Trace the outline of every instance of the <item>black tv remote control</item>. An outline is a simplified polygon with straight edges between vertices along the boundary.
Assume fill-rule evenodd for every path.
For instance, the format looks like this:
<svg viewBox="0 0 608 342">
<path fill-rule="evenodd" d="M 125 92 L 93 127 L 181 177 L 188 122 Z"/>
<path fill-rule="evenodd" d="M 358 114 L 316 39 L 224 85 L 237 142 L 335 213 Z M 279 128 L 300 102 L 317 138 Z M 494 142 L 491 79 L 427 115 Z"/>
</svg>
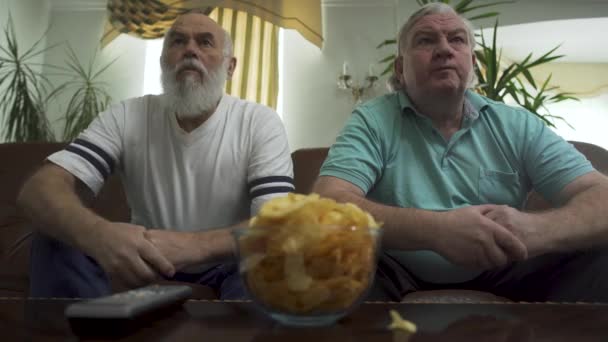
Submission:
<svg viewBox="0 0 608 342">
<path fill-rule="evenodd" d="M 74 331 L 78 334 L 91 334 L 95 335 L 116 334 L 122 334 L 134 328 L 141 318 L 152 317 L 154 312 L 162 311 L 185 301 L 192 294 L 192 289 L 185 285 L 152 285 L 101 297 L 77 302 L 67 306 L 65 313 Z"/>
</svg>

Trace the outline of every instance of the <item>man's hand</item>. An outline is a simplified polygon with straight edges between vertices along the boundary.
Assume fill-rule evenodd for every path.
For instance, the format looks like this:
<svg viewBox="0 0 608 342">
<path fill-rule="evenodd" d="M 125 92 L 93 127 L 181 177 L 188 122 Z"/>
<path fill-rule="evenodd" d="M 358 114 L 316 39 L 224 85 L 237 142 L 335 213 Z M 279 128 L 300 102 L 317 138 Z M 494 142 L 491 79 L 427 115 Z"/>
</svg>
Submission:
<svg viewBox="0 0 608 342">
<path fill-rule="evenodd" d="M 200 260 L 198 260 L 197 252 L 201 246 L 193 246 L 192 243 L 196 244 L 197 238 L 193 233 L 172 231 L 156 229 L 149 229 L 144 234 L 145 238 L 149 240 L 175 267 L 177 271 Z"/>
<path fill-rule="evenodd" d="M 527 259 L 528 253 L 525 245 L 516 235 L 500 224 L 485 215 L 498 207 L 493 205 L 482 205 L 466 207 L 450 211 L 444 213 L 444 222 L 439 232 L 435 246 L 435 250 L 452 262 L 459 265 L 487 269 L 503 266 L 512 261 Z"/>
<path fill-rule="evenodd" d="M 529 256 L 533 256 L 542 254 L 546 251 L 550 250 L 549 241 L 541 236 L 541 232 L 538 226 L 538 215 L 530 213 L 523 212 L 505 205 L 495 206 L 483 215 L 510 231 L 520 240 L 525 244 L 528 251 Z"/>
<path fill-rule="evenodd" d="M 234 261 L 235 249 L 235 245 L 234 238 L 232 234 L 233 229 L 248 224 L 248 219 L 229 227 L 217 229 L 213 229 L 191 232 L 182 232 L 154 229 L 149 229 L 143 235 L 175 266 L 176 270 L 180 270 L 186 267 L 203 263 L 220 263 L 228 261 Z"/>
<path fill-rule="evenodd" d="M 161 275 L 172 277 L 175 271 L 174 267 L 168 259 L 144 235 L 146 231 L 145 227 L 124 223 L 102 222 L 97 225 L 90 238 L 88 252 L 101 266 L 110 277 L 129 287 L 136 287 L 151 283 Z"/>
</svg>

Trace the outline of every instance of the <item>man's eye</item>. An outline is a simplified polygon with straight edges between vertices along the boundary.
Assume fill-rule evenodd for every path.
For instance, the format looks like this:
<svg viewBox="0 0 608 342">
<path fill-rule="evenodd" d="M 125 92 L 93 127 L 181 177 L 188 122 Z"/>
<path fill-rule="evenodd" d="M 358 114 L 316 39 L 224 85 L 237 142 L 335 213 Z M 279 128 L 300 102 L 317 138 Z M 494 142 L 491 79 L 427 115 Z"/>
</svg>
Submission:
<svg viewBox="0 0 608 342">
<path fill-rule="evenodd" d="M 201 41 L 201 45 L 207 47 L 213 46 L 213 42 L 209 39 L 204 39 Z"/>
<path fill-rule="evenodd" d="M 456 36 L 451 39 L 452 42 L 459 43 L 465 43 L 466 41 L 463 37 L 459 36 Z"/>
<path fill-rule="evenodd" d="M 429 38 L 419 38 L 417 41 L 417 45 L 427 45 L 432 43 L 432 40 Z"/>
<path fill-rule="evenodd" d="M 172 40 L 172 44 L 175 45 L 180 45 L 185 43 L 185 39 L 181 38 L 175 38 Z"/>
</svg>

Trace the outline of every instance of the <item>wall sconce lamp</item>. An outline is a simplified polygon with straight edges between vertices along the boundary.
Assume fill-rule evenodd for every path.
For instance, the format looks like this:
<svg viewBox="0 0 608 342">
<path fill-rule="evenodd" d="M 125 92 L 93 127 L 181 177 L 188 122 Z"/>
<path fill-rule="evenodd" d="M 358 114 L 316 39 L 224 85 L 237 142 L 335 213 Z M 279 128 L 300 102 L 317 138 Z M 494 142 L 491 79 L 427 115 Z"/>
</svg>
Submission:
<svg viewBox="0 0 608 342">
<path fill-rule="evenodd" d="M 375 84 L 378 79 L 374 72 L 372 63 L 369 66 L 368 72 L 364 80 L 363 84 L 360 85 L 358 82 L 354 82 L 352 75 L 349 74 L 349 67 L 347 62 L 343 63 L 342 73 L 338 77 L 337 85 L 339 89 L 346 90 L 351 90 L 355 103 L 358 104 L 362 102 L 361 100 L 363 95 L 365 91 L 372 88 Z"/>
</svg>

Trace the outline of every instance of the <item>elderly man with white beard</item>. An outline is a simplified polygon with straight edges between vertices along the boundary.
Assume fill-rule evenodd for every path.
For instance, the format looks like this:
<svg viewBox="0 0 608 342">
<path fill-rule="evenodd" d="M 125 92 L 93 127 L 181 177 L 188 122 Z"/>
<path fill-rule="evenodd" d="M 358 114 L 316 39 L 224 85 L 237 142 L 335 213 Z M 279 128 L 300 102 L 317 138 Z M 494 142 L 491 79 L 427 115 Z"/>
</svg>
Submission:
<svg viewBox="0 0 608 342">
<path fill-rule="evenodd" d="M 285 130 L 275 112 L 267 107 L 235 98 L 222 92 L 226 79 L 232 75 L 236 65 L 229 34 L 203 13 L 192 12 L 179 16 L 166 36 L 161 59 L 164 94 L 130 99 L 113 106 L 99 115 L 81 135 L 63 150 L 49 156 L 45 164 L 24 184 L 17 203 L 37 226 L 38 231 L 32 245 L 30 296 L 96 298 L 113 292 L 111 283 L 117 282 L 130 287 L 142 286 L 160 279 L 198 283 L 212 287 L 224 298 L 241 298 L 245 296 L 238 277 L 231 231 L 236 226 L 244 223 L 266 200 L 293 191 L 293 171 Z M 91 201 L 114 170 L 120 175 L 131 211 L 131 223 L 110 222 L 89 209 Z"/>
</svg>

